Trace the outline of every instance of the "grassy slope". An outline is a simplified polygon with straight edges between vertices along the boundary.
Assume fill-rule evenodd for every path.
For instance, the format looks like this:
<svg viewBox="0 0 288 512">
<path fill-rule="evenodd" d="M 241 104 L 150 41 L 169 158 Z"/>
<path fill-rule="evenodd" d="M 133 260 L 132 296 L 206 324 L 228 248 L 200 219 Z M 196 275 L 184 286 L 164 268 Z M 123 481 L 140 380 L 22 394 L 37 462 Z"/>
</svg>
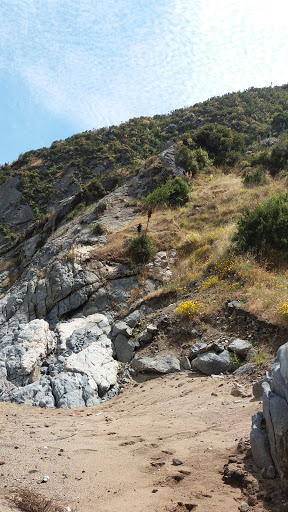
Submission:
<svg viewBox="0 0 288 512">
<path fill-rule="evenodd" d="M 193 290 L 196 298 L 202 302 L 204 311 L 214 311 L 228 298 L 237 298 L 245 303 L 245 307 L 269 320 L 283 322 L 283 318 L 277 312 L 277 306 L 285 301 L 288 275 L 285 265 L 274 261 L 272 266 L 264 261 L 256 262 L 251 255 L 235 256 L 229 254 L 231 236 L 235 229 L 235 223 L 246 206 L 255 206 L 262 200 L 286 189 L 286 177 L 268 178 L 267 184 L 254 188 L 244 188 L 241 177 L 248 162 L 229 169 L 230 174 L 225 174 L 218 168 L 212 167 L 191 180 L 192 198 L 185 208 L 176 211 L 163 210 L 152 216 L 149 229 L 159 249 L 177 247 L 178 257 L 170 287 L 177 289 L 183 294 L 186 288 Z M 20 175 L 20 187 L 23 193 L 23 200 L 37 206 L 42 214 L 48 209 L 51 195 L 55 200 L 54 185 L 61 181 L 70 168 L 74 168 L 73 178 L 76 190 L 81 189 L 93 176 L 93 169 L 101 164 L 104 170 L 97 177 L 100 183 L 107 178 L 107 174 L 114 175 L 120 181 L 130 174 L 136 173 L 146 158 L 157 153 L 168 139 L 180 140 L 184 134 L 208 122 L 222 123 L 244 134 L 247 145 L 256 140 L 258 136 L 269 136 L 273 117 L 278 112 L 288 112 L 288 86 L 270 88 L 256 89 L 215 98 L 186 109 L 177 110 L 166 116 L 133 119 L 121 125 L 76 135 L 64 141 L 55 142 L 49 147 L 26 153 L 13 163 L 0 168 L 0 182 L 12 175 Z M 119 251 L 121 237 L 119 233 L 114 241 L 114 253 Z M 139 218 L 144 225 L 146 220 Z"/>
</svg>

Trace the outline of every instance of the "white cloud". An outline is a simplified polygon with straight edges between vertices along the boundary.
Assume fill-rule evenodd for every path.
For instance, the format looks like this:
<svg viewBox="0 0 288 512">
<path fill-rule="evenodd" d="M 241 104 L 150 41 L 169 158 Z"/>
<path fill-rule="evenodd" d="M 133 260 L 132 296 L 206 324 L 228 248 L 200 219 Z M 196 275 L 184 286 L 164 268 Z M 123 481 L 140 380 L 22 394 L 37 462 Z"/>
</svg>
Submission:
<svg viewBox="0 0 288 512">
<path fill-rule="evenodd" d="M 281 0 L 274 0 L 273 8 L 269 8 L 270 2 L 263 0 L 217 0 L 160 0 L 156 3 L 152 0 L 49 0 L 2 0 L 0 7 L 0 26 L 1 36 L 0 73 L 8 70 L 27 84 L 34 100 L 59 117 L 70 121 L 81 129 L 116 123 L 141 114 L 152 114 L 191 104 L 217 94 L 247 87 L 287 81 L 286 62 L 288 47 L 286 37 L 286 3 Z M 284 12 L 279 14 L 280 6 Z"/>
</svg>

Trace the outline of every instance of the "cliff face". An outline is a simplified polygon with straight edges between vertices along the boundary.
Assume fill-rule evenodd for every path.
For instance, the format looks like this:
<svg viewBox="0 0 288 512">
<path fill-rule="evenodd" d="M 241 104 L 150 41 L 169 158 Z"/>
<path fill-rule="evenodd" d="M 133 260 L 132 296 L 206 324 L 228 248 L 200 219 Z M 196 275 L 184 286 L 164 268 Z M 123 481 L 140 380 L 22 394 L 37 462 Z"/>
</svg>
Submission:
<svg viewBox="0 0 288 512">
<path fill-rule="evenodd" d="M 79 194 L 60 202 L 53 215 L 47 216 L 42 226 L 25 217 L 24 213 L 14 216 L 15 204 L 20 197 L 17 191 L 18 178 L 9 178 L 1 187 L 1 193 L 6 199 L 0 205 L 7 219 L 18 223 L 19 230 L 30 222 L 25 238 L 2 242 L 2 256 L 0 261 L 2 289 L 0 300 L 0 379 L 1 399 L 47 407 L 71 407 L 83 405 L 90 406 L 114 396 L 118 390 L 117 374 L 120 364 L 131 361 L 137 345 L 132 338 L 132 329 L 146 310 L 140 300 L 133 300 L 133 296 L 139 295 L 138 268 L 126 257 L 114 260 L 106 251 L 107 233 L 128 229 L 128 240 L 136 231 L 135 222 L 139 213 L 129 202 L 150 188 L 151 172 L 144 167 L 139 178 L 130 179 L 101 200 L 72 211 L 79 199 Z M 153 262 L 146 265 L 145 281 L 140 285 L 145 293 L 153 292 L 170 278 L 168 255 L 162 252 L 156 255 Z M 167 158 L 166 164 L 172 173 L 176 170 L 174 146 L 159 156 L 159 160 Z M 121 327 L 116 323 L 126 309 L 126 323 Z M 121 243 L 126 244 L 119 233 L 121 253 Z M 103 256 L 96 256 L 99 251 Z"/>
</svg>

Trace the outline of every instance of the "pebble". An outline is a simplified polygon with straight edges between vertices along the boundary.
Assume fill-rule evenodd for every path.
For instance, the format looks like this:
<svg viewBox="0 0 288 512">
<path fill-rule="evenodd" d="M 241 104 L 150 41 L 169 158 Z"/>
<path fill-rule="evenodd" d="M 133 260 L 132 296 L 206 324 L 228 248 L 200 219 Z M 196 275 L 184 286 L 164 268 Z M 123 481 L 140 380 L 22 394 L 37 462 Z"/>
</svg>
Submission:
<svg viewBox="0 0 288 512">
<path fill-rule="evenodd" d="M 183 464 L 184 463 L 180 460 L 176 458 L 173 458 L 172 463 L 174 466 L 178 466 Z"/>
<path fill-rule="evenodd" d="M 249 512 L 249 505 L 245 502 L 243 502 L 239 507 L 239 511 L 242 512 Z"/>
</svg>

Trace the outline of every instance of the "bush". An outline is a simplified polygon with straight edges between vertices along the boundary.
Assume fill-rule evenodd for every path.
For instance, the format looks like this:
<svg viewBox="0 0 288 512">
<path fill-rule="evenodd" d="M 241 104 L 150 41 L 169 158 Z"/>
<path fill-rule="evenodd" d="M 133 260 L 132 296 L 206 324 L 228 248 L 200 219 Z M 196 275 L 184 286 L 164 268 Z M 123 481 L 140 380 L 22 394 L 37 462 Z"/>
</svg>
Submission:
<svg viewBox="0 0 288 512">
<path fill-rule="evenodd" d="M 103 224 L 97 223 L 93 225 L 91 229 L 93 234 L 97 236 L 100 235 L 102 235 L 104 233 L 104 229 L 102 225 Z"/>
<path fill-rule="evenodd" d="M 175 179 L 169 180 L 163 185 L 157 188 L 143 200 L 144 204 L 149 207 L 154 207 L 158 205 L 168 205 L 172 207 L 182 206 L 188 202 L 189 198 L 189 188 L 187 184 L 182 178 L 176 177 Z"/>
<path fill-rule="evenodd" d="M 198 146 L 204 148 L 208 153 L 209 157 L 213 159 L 215 165 L 219 165 L 223 164 L 234 165 L 244 152 L 245 148 L 244 139 L 243 135 L 234 131 L 230 128 L 221 125 L 210 123 L 212 124 L 207 124 L 199 128 L 195 133 L 194 140 Z"/>
<path fill-rule="evenodd" d="M 155 252 L 151 238 L 144 233 L 135 237 L 130 241 L 129 246 L 129 252 L 134 263 L 138 264 L 141 263 L 147 263 Z"/>
<path fill-rule="evenodd" d="M 266 176 L 264 172 L 259 169 L 258 169 L 254 172 L 248 172 L 244 178 L 243 183 L 246 186 L 255 186 L 264 184 L 266 181 Z"/>
<path fill-rule="evenodd" d="M 177 308 L 174 311 L 182 316 L 187 317 L 193 316 L 200 312 L 202 305 L 199 301 L 184 301 L 186 302 L 181 302 Z"/>
<path fill-rule="evenodd" d="M 85 205 L 83 203 L 79 203 L 75 208 L 69 215 L 68 218 L 71 220 L 80 215 L 85 209 Z"/>
<path fill-rule="evenodd" d="M 238 222 L 238 229 L 232 240 L 235 244 L 236 249 L 240 251 L 251 251 L 259 254 L 268 249 L 269 250 L 282 252 L 288 250 L 288 193 L 274 196 L 268 200 L 261 203 L 258 207 L 253 210 L 246 209 Z"/>
<path fill-rule="evenodd" d="M 183 145 L 177 150 L 176 157 L 181 166 L 189 173 L 192 173 L 193 177 L 197 172 L 197 171 L 202 170 L 211 165 L 211 162 L 208 155 L 207 151 L 201 148 L 202 147 L 192 150 L 187 147 L 188 146 Z"/>
</svg>

